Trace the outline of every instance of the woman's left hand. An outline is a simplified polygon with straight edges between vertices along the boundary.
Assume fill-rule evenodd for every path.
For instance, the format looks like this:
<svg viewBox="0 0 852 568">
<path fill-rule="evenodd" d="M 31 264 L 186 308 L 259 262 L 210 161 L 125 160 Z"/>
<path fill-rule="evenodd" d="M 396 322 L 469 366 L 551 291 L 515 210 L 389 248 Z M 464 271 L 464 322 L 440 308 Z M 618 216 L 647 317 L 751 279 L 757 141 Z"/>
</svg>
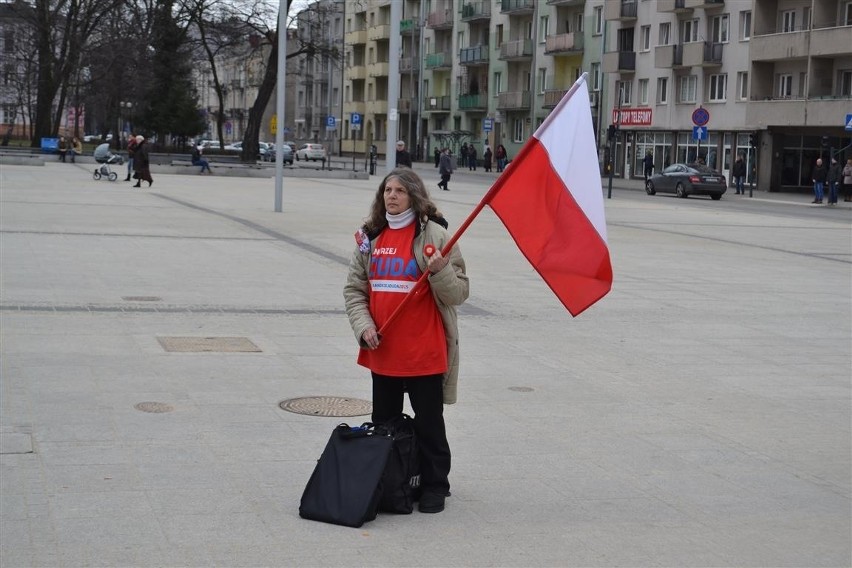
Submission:
<svg viewBox="0 0 852 568">
<path fill-rule="evenodd" d="M 443 257 L 440 251 L 436 249 L 433 255 L 429 257 L 427 267 L 430 273 L 435 274 L 441 271 L 449 262 L 449 258 Z"/>
</svg>

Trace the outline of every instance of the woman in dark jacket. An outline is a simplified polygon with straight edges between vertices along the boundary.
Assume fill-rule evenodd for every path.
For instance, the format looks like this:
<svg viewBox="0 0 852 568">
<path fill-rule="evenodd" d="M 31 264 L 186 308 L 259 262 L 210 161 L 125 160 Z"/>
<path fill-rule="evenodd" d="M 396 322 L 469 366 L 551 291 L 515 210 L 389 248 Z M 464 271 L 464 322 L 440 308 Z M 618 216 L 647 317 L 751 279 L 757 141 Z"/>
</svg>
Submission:
<svg viewBox="0 0 852 568">
<path fill-rule="evenodd" d="M 148 181 L 150 187 L 154 183 L 150 173 L 149 150 L 147 142 L 142 134 L 136 137 L 137 145 L 134 155 L 134 169 L 137 182 L 133 187 L 141 187 L 141 180 Z"/>
</svg>

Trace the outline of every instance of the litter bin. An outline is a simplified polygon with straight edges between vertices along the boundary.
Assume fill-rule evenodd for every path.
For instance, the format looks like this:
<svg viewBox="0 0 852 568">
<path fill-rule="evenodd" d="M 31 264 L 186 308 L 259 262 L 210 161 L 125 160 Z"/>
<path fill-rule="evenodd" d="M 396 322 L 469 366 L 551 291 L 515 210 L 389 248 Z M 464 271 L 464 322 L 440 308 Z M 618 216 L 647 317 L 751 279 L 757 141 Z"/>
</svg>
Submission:
<svg viewBox="0 0 852 568">
<path fill-rule="evenodd" d="M 58 153 L 59 138 L 41 138 L 41 152 L 48 154 L 53 154 Z"/>
</svg>

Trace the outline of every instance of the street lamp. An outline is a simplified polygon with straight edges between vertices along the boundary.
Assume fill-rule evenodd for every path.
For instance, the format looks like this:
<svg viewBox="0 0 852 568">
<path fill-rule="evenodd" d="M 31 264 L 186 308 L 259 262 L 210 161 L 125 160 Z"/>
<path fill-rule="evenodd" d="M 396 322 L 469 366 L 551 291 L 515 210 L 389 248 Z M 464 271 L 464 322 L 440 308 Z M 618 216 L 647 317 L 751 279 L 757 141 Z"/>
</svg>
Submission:
<svg viewBox="0 0 852 568">
<path fill-rule="evenodd" d="M 116 133 L 117 141 L 117 147 L 121 149 L 121 143 L 125 130 L 129 133 L 132 129 L 125 122 L 124 117 L 132 115 L 133 102 L 129 101 L 120 101 L 119 106 L 119 125 Z"/>
</svg>

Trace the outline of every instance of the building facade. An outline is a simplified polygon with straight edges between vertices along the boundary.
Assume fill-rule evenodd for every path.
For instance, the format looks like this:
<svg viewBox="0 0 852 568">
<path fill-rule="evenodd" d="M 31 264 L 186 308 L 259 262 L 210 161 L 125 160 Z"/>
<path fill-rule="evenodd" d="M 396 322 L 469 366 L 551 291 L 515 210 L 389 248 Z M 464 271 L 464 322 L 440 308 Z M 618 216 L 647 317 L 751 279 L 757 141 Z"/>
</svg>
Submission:
<svg viewBox="0 0 852 568">
<path fill-rule="evenodd" d="M 513 156 L 583 71 L 587 73 L 603 171 L 611 164 L 617 176 L 641 177 L 641 160 L 650 149 L 658 171 L 671 162 L 703 160 L 728 176 L 737 154 L 746 158 L 751 179 L 772 190 L 809 186 L 810 168 L 818 155 L 848 156 L 849 133 L 845 129 L 846 115 L 852 112 L 852 0 L 426 0 L 401 0 L 400 98 L 395 106 L 387 102 L 391 0 L 346 0 L 345 13 L 342 151 L 363 154 L 374 144 L 382 155 L 388 148 L 387 113 L 398 112 L 398 136 L 424 159 L 437 147 L 449 146 L 456 151 L 464 141 L 478 146 L 503 144 Z M 618 125 L 617 136 L 607 137 L 610 125 Z"/>
</svg>

